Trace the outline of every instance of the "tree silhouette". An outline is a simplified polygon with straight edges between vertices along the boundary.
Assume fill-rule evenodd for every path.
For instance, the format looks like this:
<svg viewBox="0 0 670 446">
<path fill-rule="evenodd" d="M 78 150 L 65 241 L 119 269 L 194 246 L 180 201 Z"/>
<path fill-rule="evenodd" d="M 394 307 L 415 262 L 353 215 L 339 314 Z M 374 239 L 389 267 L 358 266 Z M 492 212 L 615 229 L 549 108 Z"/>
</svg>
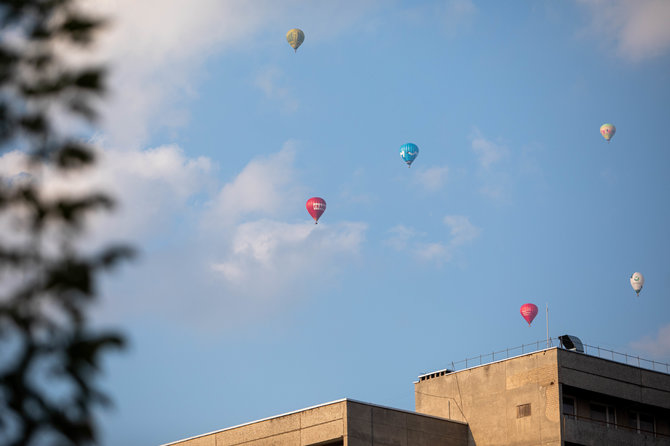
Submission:
<svg viewBox="0 0 670 446">
<path fill-rule="evenodd" d="M 113 202 L 105 193 L 61 194 L 47 193 L 39 175 L 46 169 L 69 173 L 89 168 L 95 163 L 95 151 L 81 137 L 95 120 L 95 103 L 104 93 L 105 70 L 98 66 L 83 66 L 67 59 L 68 50 L 87 47 L 105 23 L 82 12 L 74 0 L 0 0 L 0 156 L 14 150 L 25 154 L 29 162 L 24 174 L 11 177 L 0 176 L 0 445 L 54 444 L 63 445 L 95 444 L 98 439 L 94 413 L 97 407 L 110 402 L 94 382 L 105 349 L 123 346 L 123 337 L 116 332 L 99 332 L 90 327 L 87 310 L 96 297 L 96 278 L 100 272 L 132 254 L 132 250 L 124 246 L 112 246 L 87 254 L 77 247 L 87 215 L 94 211 L 111 209 Z"/>
</svg>

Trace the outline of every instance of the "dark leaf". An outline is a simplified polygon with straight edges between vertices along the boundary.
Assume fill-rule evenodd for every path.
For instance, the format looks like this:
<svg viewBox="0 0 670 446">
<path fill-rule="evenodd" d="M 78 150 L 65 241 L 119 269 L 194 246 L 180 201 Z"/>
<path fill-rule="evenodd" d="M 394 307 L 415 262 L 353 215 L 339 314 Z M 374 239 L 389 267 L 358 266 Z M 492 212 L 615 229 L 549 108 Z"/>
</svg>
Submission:
<svg viewBox="0 0 670 446">
<path fill-rule="evenodd" d="M 92 295 L 93 290 L 92 271 L 92 266 L 85 262 L 69 260 L 55 266 L 47 272 L 44 289 L 49 292 L 63 293 L 67 293 L 75 291 L 84 295 L 88 296 Z"/>
<path fill-rule="evenodd" d="M 102 92 L 103 88 L 103 83 L 104 71 L 100 69 L 90 69 L 80 73 L 74 77 L 73 81 L 73 85 L 80 88 L 98 92 Z"/>
<path fill-rule="evenodd" d="M 45 133 L 48 128 L 48 123 L 44 114 L 39 112 L 28 115 L 25 115 L 21 118 L 19 123 L 21 127 L 25 132 L 34 134 L 38 134 Z"/>
<path fill-rule="evenodd" d="M 67 104 L 69 109 L 73 112 L 89 120 L 94 120 L 97 116 L 95 109 L 91 105 L 88 100 L 80 95 L 76 95 L 75 97 L 69 100 Z"/>
<path fill-rule="evenodd" d="M 68 143 L 59 150 L 56 155 L 56 164 L 60 167 L 65 169 L 80 168 L 93 163 L 95 159 L 94 153 L 92 151 L 88 146 L 75 142 Z"/>
<path fill-rule="evenodd" d="M 65 36 L 75 42 L 82 44 L 86 44 L 90 42 L 92 38 L 92 33 L 100 28 L 105 22 L 101 20 L 95 20 L 88 17 L 74 15 L 70 15 L 65 21 L 58 30 L 60 34 Z"/>
<path fill-rule="evenodd" d="M 99 256 L 97 264 L 105 268 L 113 267 L 118 261 L 132 258 L 136 255 L 136 251 L 132 248 L 128 246 L 115 246 L 106 250 Z"/>
<path fill-rule="evenodd" d="M 113 200 L 108 196 L 100 193 L 94 194 L 93 193 L 81 198 L 72 199 L 67 198 L 59 199 L 49 211 L 49 215 L 52 219 L 61 220 L 71 225 L 79 225 L 82 221 L 84 214 L 97 209 L 111 209 L 114 204 Z"/>
</svg>

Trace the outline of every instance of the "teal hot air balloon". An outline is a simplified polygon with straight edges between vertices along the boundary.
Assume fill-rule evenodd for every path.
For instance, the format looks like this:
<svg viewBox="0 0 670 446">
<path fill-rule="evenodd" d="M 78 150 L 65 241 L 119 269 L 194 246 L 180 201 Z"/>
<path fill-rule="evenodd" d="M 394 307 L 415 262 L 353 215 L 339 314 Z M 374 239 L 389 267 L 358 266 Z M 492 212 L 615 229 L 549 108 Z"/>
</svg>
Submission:
<svg viewBox="0 0 670 446">
<path fill-rule="evenodd" d="M 286 39 L 291 47 L 297 52 L 298 47 L 303 43 L 305 36 L 302 30 L 296 28 L 292 28 L 294 29 L 289 30 L 286 35 Z"/>
<path fill-rule="evenodd" d="M 412 163 L 418 155 L 419 151 L 418 146 L 412 143 L 406 143 L 400 147 L 400 155 L 404 162 L 410 167 Z"/>
</svg>

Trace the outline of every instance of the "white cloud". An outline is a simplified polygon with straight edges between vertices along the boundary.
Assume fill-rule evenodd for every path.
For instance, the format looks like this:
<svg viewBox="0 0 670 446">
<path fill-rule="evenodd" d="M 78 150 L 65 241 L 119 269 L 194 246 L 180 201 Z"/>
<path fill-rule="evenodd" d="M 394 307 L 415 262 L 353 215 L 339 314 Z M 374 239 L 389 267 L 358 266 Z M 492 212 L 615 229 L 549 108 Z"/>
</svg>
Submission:
<svg viewBox="0 0 670 446">
<path fill-rule="evenodd" d="M 471 147 L 478 159 L 479 167 L 477 175 L 481 183 L 479 190 L 482 194 L 499 202 L 504 201 L 507 197 L 507 192 L 512 182 L 510 176 L 509 169 L 505 169 L 500 165 L 504 165 L 503 161 L 509 160 L 510 152 L 508 148 L 503 145 L 486 138 L 478 128 L 474 127 L 470 136 L 471 142 Z M 517 170 L 520 166 L 518 162 L 511 167 Z"/>
<path fill-rule="evenodd" d="M 387 232 L 392 236 L 385 240 L 385 243 L 390 246 L 399 251 L 407 249 L 408 244 L 412 241 L 412 239 L 420 235 L 413 229 L 407 227 L 403 225 L 396 225 Z"/>
<path fill-rule="evenodd" d="M 305 197 L 302 188 L 294 180 L 295 174 L 293 166 L 295 155 L 295 143 L 288 141 L 279 152 L 266 157 L 259 157 L 251 161 L 237 176 L 234 180 L 224 185 L 211 204 L 211 209 L 203 222 L 206 226 L 210 225 L 233 224 L 250 215 L 263 216 L 280 215 L 284 209 L 289 209 L 295 197 Z"/>
<path fill-rule="evenodd" d="M 254 84 L 264 92 L 267 98 L 281 102 L 283 112 L 292 113 L 298 111 L 298 103 L 296 99 L 291 96 L 289 89 L 281 84 L 285 84 L 282 71 L 276 67 L 267 67 L 257 74 Z"/>
<path fill-rule="evenodd" d="M 433 261 L 439 263 L 452 261 L 455 248 L 471 242 L 479 236 L 481 230 L 470 223 L 469 218 L 458 215 L 444 216 L 443 222 L 449 228 L 450 236 L 448 241 L 426 242 L 420 239 L 426 235 L 403 225 L 398 225 L 392 228 L 388 232 L 392 235 L 384 241 L 385 243 L 398 251 L 404 251 L 409 252 L 416 258 L 423 261 Z"/>
<path fill-rule="evenodd" d="M 306 290 L 308 294 L 325 285 L 336 271 L 337 261 L 356 255 L 364 239 L 366 225 L 359 223 L 341 223 L 332 225 L 304 223 L 293 224 L 266 219 L 239 224 L 230 239 L 232 247 L 223 261 L 210 264 L 213 270 L 220 273 L 228 288 L 249 298 L 262 301 L 279 297 L 287 298 L 287 291 L 293 298 L 305 293 L 300 290 Z M 300 286 L 305 279 L 314 284 L 313 288 Z"/>
<path fill-rule="evenodd" d="M 200 0 L 185 7 L 183 2 L 178 0 L 126 0 L 104 1 L 95 0 L 84 2 L 93 11 L 109 19 L 109 25 L 98 41 L 95 55 L 110 65 L 110 94 L 102 106 L 105 130 L 114 145 L 122 147 L 138 147 L 147 137 L 148 127 L 178 125 L 186 119 L 182 111 L 178 111 L 177 103 L 193 94 L 193 76 L 208 56 L 224 47 L 233 45 L 254 34 L 267 19 L 268 10 L 263 4 L 233 1 Z"/>
<path fill-rule="evenodd" d="M 508 151 L 506 147 L 497 144 L 485 138 L 477 128 L 474 128 L 471 137 L 471 145 L 472 149 L 477 156 L 480 164 L 484 169 L 488 169 L 493 165 L 508 155 Z"/>
<path fill-rule="evenodd" d="M 113 213 L 98 213 L 91 215 L 87 223 L 87 236 L 84 240 L 88 245 L 94 241 L 94 245 L 120 239 L 134 241 L 143 236 L 161 232 L 168 218 L 183 214 L 185 204 L 189 198 L 205 189 L 211 181 L 212 163 L 205 157 L 187 158 L 178 146 L 170 145 L 142 151 L 125 151 L 94 149 L 97 161 L 93 167 L 72 172 L 62 172 L 49 167 L 31 168 L 25 155 L 15 150 L 0 157 L 0 175 L 11 179 L 31 172 L 30 177 L 40 185 L 41 194 L 47 199 L 62 196 L 76 197 L 98 191 L 104 192 L 116 199 L 117 207 Z"/>
<path fill-rule="evenodd" d="M 479 189 L 480 193 L 499 203 L 504 202 L 508 199 L 507 190 L 510 186 L 508 177 L 504 174 L 498 173 L 499 174 L 487 176 L 485 180 L 486 184 L 482 185 Z"/>
<path fill-rule="evenodd" d="M 426 169 L 418 169 L 419 171 L 416 176 L 416 181 L 428 191 L 436 191 L 441 188 L 447 179 L 449 170 L 447 166 L 437 166 Z"/>
<path fill-rule="evenodd" d="M 655 358 L 667 358 L 670 354 L 670 323 L 660 328 L 655 338 L 647 336 L 637 341 L 631 342 L 631 346 L 633 349 L 645 352 Z"/>
<path fill-rule="evenodd" d="M 294 143 L 288 142 L 277 154 L 252 160 L 236 177 L 222 187 L 207 212 L 203 216 L 201 225 L 211 248 L 209 268 L 218 275 L 225 289 L 253 300 L 270 298 L 291 300 L 300 295 L 301 283 L 305 276 L 310 276 L 314 282 L 325 282 L 338 271 L 337 265 L 341 259 L 355 257 L 364 240 L 366 225 L 352 222 L 323 222 L 315 226 L 307 216 L 299 223 L 286 222 L 282 217 L 296 214 L 295 209 L 300 209 L 300 216 L 304 215 L 304 188 L 295 181 L 294 161 L 295 155 Z"/>
<path fill-rule="evenodd" d="M 223 313 L 234 322 L 260 317 L 254 306 L 259 303 L 275 308 L 285 304 L 293 304 L 327 286 L 355 260 L 365 240 L 366 225 L 359 222 L 322 222 L 315 226 L 304 209 L 303 188 L 295 179 L 293 143 L 287 143 L 278 153 L 252 160 L 238 175 L 220 187 L 215 187 L 214 168 L 208 158 L 188 158 L 178 146 L 164 146 L 144 151 L 98 150 L 99 163 L 88 172 L 63 177 L 48 169 L 42 171 L 39 176 L 26 176 L 25 156 L 13 151 L 0 157 L 0 175 L 15 181 L 39 181 L 45 194 L 54 196 L 58 193 L 76 195 L 98 189 L 120 197 L 120 208 L 111 214 L 98 215 L 90 221 L 90 236 L 82 240 L 87 250 L 113 241 L 128 240 L 138 248 L 141 255 L 122 279 L 117 278 L 106 293 L 115 296 L 107 301 L 100 317 L 121 317 L 146 311 L 183 323 L 219 327 L 221 322 L 215 315 Z M 286 221 L 288 216 L 300 215 L 299 222 Z M 306 277 L 315 286 L 304 286 Z"/>
<path fill-rule="evenodd" d="M 284 39 L 285 30 L 297 21 L 318 30 L 319 34 L 308 34 L 306 43 L 335 38 L 345 30 L 359 22 L 373 10 L 384 3 L 377 1 L 360 2 L 353 0 L 332 3 L 307 3 L 297 0 L 278 2 L 270 0 L 199 0 L 185 5 L 183 0 L 81 0 L 87 9 L 109 20 L 109 26 L 102 32 L 93 54 L 86 55 L 86 60 L 103 62 L 110 67 L 110 94 L 101 105 L 103 127 L 111 144 L 116 147 L 140 148 L 148 136 L 149 130 L 162 126 L 171 127 L 183 125 L 189 118 L 185 107 L 179 105 L 197 94 L 197 85 L 208 74 L 201 68 L 207 58 L 223 51 L 247 51 L 258 46 L 265 33 L 276 32 L 276 40 L 290 50 Z M 271 76 L 269 87 L 281 99 L 286 93 Z M 289 110 L 297 105 L 289 100 Z"/>
<path fill-rule="evenodd" d="M 420 233 L 413 229 L 402 225 L 397 225 L 389 230 L 390 237 L 383 242 L 397 251 L 407 252 L 420 261 L 429 262 L 433 261 L 438 263 L 447 262 L 452 259 L 452 255 L 449 243 L 443 242 L 424 242 L 421 237 L 425 237 L 425 233 Z"/>
<path fill-rule="evenodd" d="M 450 243 L 454 246 L 462 245 L 475 239 L 478 237 L 481 231 L 471 223 L 467 217 L 459 215 L 453 215 L 449 216 L 445 216 L 443 221 L 450 229 L 451 240 Z"/>
<path fill-rule="evenodd" d="M 453 256 L 451 251 L 449 245 L 444 243 L 435 242 L 433 243 L 418 243 L 414 249 L 414 255 L 418 258 L 424 261 L 447 262 L 451 260 Z"/>
<path fill-rule="evenodd" d="M 448 0 L 443 5 L 444 11 L 442 15 L 444 19 L 447 29 L 453 32 L 465 26 L 469 26 L 477 12 L 477 8 L 472 0 Z"/>
<path fill-rule="evenodd" d="M 670 3 L 666 0 L 615 0 L 611 1 L 597 0 L 579 0 L 579 2 L 588 8 L 591 15 L 591 21 L 588 27 L 584 32 L 588 34 L 594 34 L 603 38 L 610 44 L 614 46 L 618 55 L 628 60 L 639 61 L 664 54 L 670 49 Z"/>
</svg>

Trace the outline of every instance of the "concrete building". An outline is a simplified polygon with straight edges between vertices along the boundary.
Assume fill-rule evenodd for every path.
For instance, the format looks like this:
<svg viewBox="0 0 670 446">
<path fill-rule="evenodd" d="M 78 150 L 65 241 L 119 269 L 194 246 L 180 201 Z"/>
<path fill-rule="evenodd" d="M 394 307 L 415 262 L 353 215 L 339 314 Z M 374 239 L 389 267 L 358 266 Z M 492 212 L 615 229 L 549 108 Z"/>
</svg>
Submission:
<svg viewBox="0 0 670 446">
<path fill-rule="evenodd" d="M 439 445 L 468 446 L 468 425 L 459 421 L 451 421 L 432 416 L 369 404 L 347 399 L 341 400 L 206 434 L 169 444 L 173 446 L 230 446 L 234 445 L 257 446 L 281 445 L 302 446 L 310 445 L 337 446 L 350 446 L 377 445 L 381 446 L 402 445 L 430 446 Z"/>
<path fill-rule="evenodd" d="M 422 375 L 415 384 L 415 413 L 346 399 L 175 442 L 169 445 L 190 446 L 268 445 L 415 446 L 441 445 L 450 446 L 513 446 L 670 445 L 670 374 L 646 369 L 557 347 L 553 347 L 456 371 L 446 369 Z"/>
<path fill-rule="evenodd" d="M 566 445 L 670 445 L 670 375 L 555 347 L 536 352 L 455 372 L 444 370 L 421 376 L 415 384 L 415 407 L 417 412 L 467 422 L 475 445 Z"/>
</svg>

